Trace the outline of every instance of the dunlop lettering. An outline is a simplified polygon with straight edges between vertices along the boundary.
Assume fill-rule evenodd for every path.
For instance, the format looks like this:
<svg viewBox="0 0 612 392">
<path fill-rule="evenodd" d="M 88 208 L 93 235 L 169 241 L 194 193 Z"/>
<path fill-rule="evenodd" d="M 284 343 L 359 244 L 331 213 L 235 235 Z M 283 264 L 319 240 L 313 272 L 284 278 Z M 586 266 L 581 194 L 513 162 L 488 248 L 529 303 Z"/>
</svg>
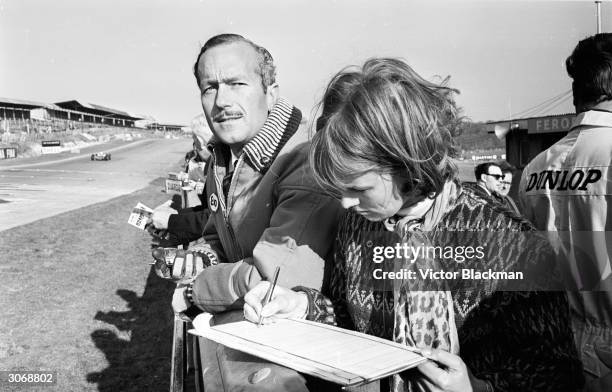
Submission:
<svg viewBox="0 0 612 392">
<path fill-rule="evenodd" d="M 563 171 L 563 176 L 561 180 L 560 185 L 558 189 L 559 190 L 567 190 L 567 185 L 566 180 L 568 173 L 567 169 L 566 171 Z M 554 189 L 553 187 L 552 189 Z"/>
<path fill-rule="evenodd" d="M 601 170 L 589 170 L 585 180 L 582 186 L 577 189 L 580 190 L 586 190 L 586 187 L 588 184 L 597 182 L 602 176 Z"/>
<path fill-rule="evenodd" d="M 569 189 L 574 190 L 576 189 L 582 180 L 584 176 L 584 172 L 582 170 L 578 170 L 573 172 L 569 180 Z M 575 181 L 576 179 L 577 177 L 577 181 Z"/>
<path fill-rule="evenodd" d="M 537 186 L 538 189 L 542 188 L 542 184 L 545 177 L 546 172 L 541 172 L 538 179 Z"/>
<path fill-rule="evenodd" d="M 536 190 L 545 189 L 562 191 L 571 190 L 575 190 L 586 191 L 588 185 L 598 182 L 603 177 L 600 169 L 574 169 L 572 170 L 545 170 L 538 173 L 533 173 L 529 175 L 528 183 L 526 189 L 527 192 Z"/>
<path fill-rule="evenodd" d="M 527 192 L 532 190 L 535 186 L 536 185 L 538 176 L 537 173 L 530 174 L 526 190 Z"/>
<path fill-rule="evenodd" d="M 546 174 L 546 180 L 544 184 L 544 186 L 549 188 L 550 189 L 554 189 L 559 179 L 559 174 L 560 176 L 561 171 L 554 171 L 554 173 L 551 171 L 547 171 Z M 554 180 L 553 178 L 554 175 Z"/>
</svg>

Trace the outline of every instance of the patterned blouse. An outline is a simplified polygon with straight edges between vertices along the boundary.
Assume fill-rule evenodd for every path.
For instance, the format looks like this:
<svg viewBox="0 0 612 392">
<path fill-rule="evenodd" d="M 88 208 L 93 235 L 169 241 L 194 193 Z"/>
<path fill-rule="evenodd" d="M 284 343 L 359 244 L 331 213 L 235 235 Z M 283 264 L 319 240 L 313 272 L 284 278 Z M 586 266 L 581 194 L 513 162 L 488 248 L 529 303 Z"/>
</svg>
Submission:
<svg viewBox="0 0 612 392">
<path fill-rule="evenodd" d="M 532 225 L 501 205 L 492 203 L 469 188 L 451 182 L 451 194 L 440 215 L 428 231 L 420 231 L 418 222 L 403 222 L 395 230 L 398 237 L 393 238 L 382 222 L 371 222 L 349 210 L 341 220 L 336 241 L 335 257 L 329 285 L 323 293 L 303 287 L 296 288 L 309 296 L 308 319 L 336 325 L 420 348 L 437 348 L 458 353 L 469 369 L 473 391 L 576 391 L 581 385 L 581 367 L 573 342 L 566 296 L 562 291 L 535 291 L 548 285 L 555 267 L 551 248 L 545 240 L 534 234 Z M 451 259 L 440 257 L 400 257 L 380 263 L 374 262 L 374 248 L 391 238 L 390 244 L 426 246 L 480 247 L 482 257 Z M 530 280 L 522 291 L 503 280 L 430 280 L 418 279 L 427 269 L 451 272 L 461 269 L 484 271 L 525 271 Z M 389 385 L 392 391 L 426 390 L 418 371 L 412 370 L 393 377 Z M 392 272 L 414 271 L 417 279 L 377 279 L 382 271 Z M 453 341 L 458 335 L 458 347 Z"/>
</svg>

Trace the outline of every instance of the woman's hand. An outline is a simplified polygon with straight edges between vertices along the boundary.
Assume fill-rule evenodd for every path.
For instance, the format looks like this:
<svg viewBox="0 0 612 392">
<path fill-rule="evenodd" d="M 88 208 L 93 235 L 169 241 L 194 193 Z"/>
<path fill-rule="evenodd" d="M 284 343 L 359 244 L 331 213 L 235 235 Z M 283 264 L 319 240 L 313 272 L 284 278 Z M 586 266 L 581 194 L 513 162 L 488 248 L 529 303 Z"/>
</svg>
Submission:
<svg viewBox="0 0 612 392">
<path fill-rule="evenodd" d="M 278 286 L 274 287 L 273 297 L 265 307 L 261 306 L 270 285 L 270 282 L 262 281 L 244 296 L 244 315 L 247 320 L 258 324 L 261 314 L 264 324 L 271 323 L 274 319 L 287 318 L 305 318 L 308 308 L 308 300 L 306 294 L 294 291 Z"/>
<path fill-rule="evenodd" d="M 433 350 L 423 350 L 422 355 L 431 360 L 419 365 L 418 368 L 426 378 L 425 382 L 429 386 L 431 391 L 460 392 L 472 392 L 472 387 L 470 382 L 468 369 L 462 359 L 457 355 L 441 350 L 431 349 Z"/>
</svg>

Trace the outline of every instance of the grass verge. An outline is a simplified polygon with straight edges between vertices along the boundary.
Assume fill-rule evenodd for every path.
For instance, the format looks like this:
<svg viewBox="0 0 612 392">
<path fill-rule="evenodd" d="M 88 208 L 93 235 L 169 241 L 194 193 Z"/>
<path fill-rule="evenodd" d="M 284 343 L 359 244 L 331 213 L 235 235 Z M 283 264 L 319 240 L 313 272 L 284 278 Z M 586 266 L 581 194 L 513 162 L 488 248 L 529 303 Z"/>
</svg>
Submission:
<svg viewBox="0 0 612 392">
<path fill-rule="evenodd" d="M 151 260 L 149 235 L 127 224 L 129 213 L 139 200 L 152 208 L 169 198 L 162 192 L 163 180 L 159 178 L 146 188 L 131 194 L 5 231 L 0 233 L 0 305 L 2 312 L 0 319 L 0 370 L 57 371 L 59 381 L 53 386 L 38 387 L 26 386 L 11 388 L 0 384 L 0 390 L 115 391 L 167 391 L 169 387 L 172 324 L 173 316 L 170 305 L 173 285 L 157 277 L 147 263 Z"/>
</svg>

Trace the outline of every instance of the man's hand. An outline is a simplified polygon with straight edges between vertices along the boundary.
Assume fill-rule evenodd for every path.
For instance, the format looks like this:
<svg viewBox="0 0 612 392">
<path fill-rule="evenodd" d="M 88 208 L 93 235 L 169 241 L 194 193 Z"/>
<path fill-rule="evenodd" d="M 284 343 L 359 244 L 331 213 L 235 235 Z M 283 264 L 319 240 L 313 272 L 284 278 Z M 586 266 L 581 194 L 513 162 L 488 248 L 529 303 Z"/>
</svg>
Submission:
<svg viewBox="0 0 612 392">
<path fill-rule="evenodd" d="M 472 392 L 472 388 L 469 377 L 468 371 L 466 365 L 460 357 L 446 351 L 433 349 L 434 350 L 423 350 L 422 355 L 431 360 L 417 366 L 426 378 L 425 382 L 431 391 L 458 392 Z"/>
<path fill-rule="evenodd" d="M 156 229 L 168 229 L 168 223 L 170 215 L 179 213 L 174 209 L 170 207 L 168 203 L 164 203 L 154 209 L 151 218 L 150 217 L 151 222 Z"/>
<path fill-rule="evenodd" d="M 307 296 L 303 293 L 297 292 L 278 286 L 274 288 L 273 299 L 264 307 L 262 307 L 262 302 L 265 297 L 271 282 L 264 281 L 261 282 L 244 296 L 244 314 L 246 319 L 251 322 L 258 323 L 261 315 L 264 324 L 271 323 L 274 319 L 287 318 L 304 318 L 308 309 L 308 301 Z"/>
<path fill-rule="evenodd" d="M 184 284 L 179 284 L 176 288 L 173 295 L 172 302 L 172 306 L 175 313 L 181 313 L 186 311 L 191 305 L 188 300 L 186 296 L 186 292 L 188 285 Z"/>
<path fill-rule="evenodd" d="M 206 254 L 195 251 L 189 251 L 172 248 L 157 248 L 153 250 L 152 255 L 155 260 L 155 270 L 157 275 L 165 279 L 169 279 L 181 283 L 189 282 L 194 279 L 197 275 L 207 267 L 211 265 L 211 261 Z"/>
<path fill-rule="evenodd" d="M 169 240 L 170 236 L 170 234 L 167 230 L 163 229 L 157 229 L 152 223 L 148 223 L 145 227 L 145 229 L 151 236 L 154 242 L 160 242 Z M 162 245 L 157 245 L 160 246 Z"/>
</svg>

